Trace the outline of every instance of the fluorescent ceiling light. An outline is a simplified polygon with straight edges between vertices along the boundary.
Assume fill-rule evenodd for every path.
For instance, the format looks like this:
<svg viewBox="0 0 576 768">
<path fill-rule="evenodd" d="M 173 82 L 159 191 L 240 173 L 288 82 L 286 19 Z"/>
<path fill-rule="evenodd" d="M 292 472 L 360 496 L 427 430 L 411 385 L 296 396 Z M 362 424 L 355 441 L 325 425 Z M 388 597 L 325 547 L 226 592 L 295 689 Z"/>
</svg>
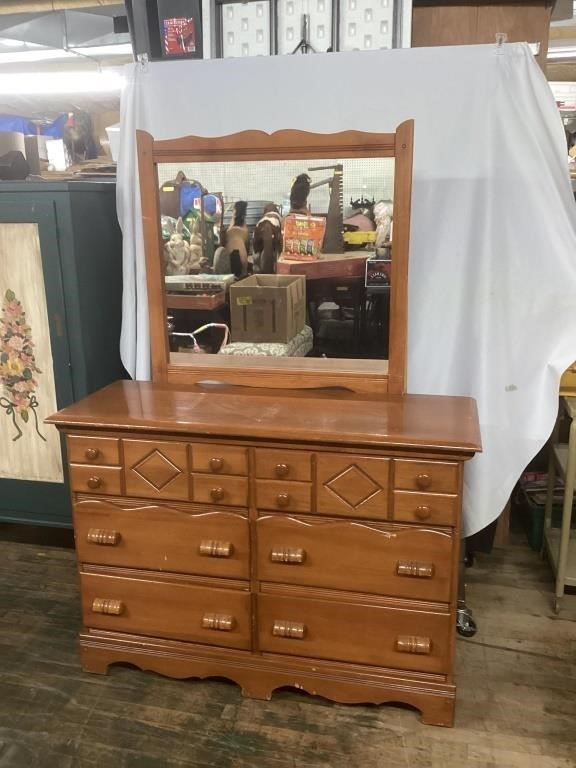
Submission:
<svg viewBox="0 0 576 768">
<path fill-rule="evenodd" d="M 44 47 L 7 52 L 0 52 L 0 65 L 4 64 L 23 63 L 73 58 L 76 56 L 97 57 L 132 56 L 132 45 L 128 43 L 126 44 L 97 46 L 87 47 L 78 47 L 67 49 L 56 49 Z"/>
<path fill-rule="evenodd" d="M 13 95 L 35 94 L 49 95 L 58 94 L 113 93 L 122 90 L 125 80 L 118 72 L 110 71 L 92 71 L 90 72 L 62 72 L 40 73 L 11 73 L 3 74 L 0 78 L 0 95 L 15 94 Z"/>
<path fill-rule="evenodd" d="M 71 51 L 78 54 L 92 57 L 107 56 L 121 56 L 132 55 L 132 46 L 129 42 L 125 44 L 79 47 L 75 47 L 68 49 Z"/>
<path fill-rule="evenodd" d="M 549 50 L 547 55 L 548 59 L 575 58 L 576 58 L 576 46 L 569 46 L 565 47 L 555 47 Z"/>
<path fill-rule="evenodd" d="M 68 52 L 62 49 L 47 49 L 14 51 L 9 53 L 0 53 L 0 64 L 27 63 L 31 62 L 53 60 L 74 57 L 74 53 Z"/>
</svg>

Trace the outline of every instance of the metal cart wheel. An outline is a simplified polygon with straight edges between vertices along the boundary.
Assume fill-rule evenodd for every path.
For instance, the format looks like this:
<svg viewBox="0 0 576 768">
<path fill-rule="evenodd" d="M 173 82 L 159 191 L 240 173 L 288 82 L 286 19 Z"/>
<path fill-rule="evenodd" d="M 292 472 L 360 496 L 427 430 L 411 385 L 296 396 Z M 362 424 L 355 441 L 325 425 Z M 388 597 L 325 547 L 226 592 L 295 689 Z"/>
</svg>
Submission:
<svg viewBox="0 0 576 768">
<path fill-rule="evenodd" d="M 457 622 L 456 627 L 458 634 L 464 637 L 471 637 L 475 635 L 477 631 L 477 626 L 475 621 L 469 608 L 464 607 L 457 610 Z"/>
</svg>

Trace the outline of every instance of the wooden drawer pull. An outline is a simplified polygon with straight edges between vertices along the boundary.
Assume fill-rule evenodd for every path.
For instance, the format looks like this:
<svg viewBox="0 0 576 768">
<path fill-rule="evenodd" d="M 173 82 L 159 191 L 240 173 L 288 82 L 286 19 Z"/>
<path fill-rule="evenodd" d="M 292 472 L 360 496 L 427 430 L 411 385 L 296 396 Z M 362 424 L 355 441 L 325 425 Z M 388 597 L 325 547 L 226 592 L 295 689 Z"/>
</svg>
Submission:
<svg viewBox="0 0 576 768">
<path fill-rule="evenodd" d="M 285 508 L 289 506 L 291 501 L 289 493 L 279 493 L 276 500 L 278 508 Z"/>
<path fill-rule="evenodd" d="M 285 478 L 289 475 L 290 469 L 289 465 L 284 463 L 278 463 L 275 467 L 275 472 L 277 477 L 281 478 Z"/>
<path fill-rule="evenodd" d="M 98 488 L 102 485 L 102 478 L 101 478 L 97 476 L 92 476 L 87 479 L 86 483 L 89 488 L 94 490 Z"/>
<path fill-rule="evenodd" d="M 422 578 L 432 578 L 434 575 L 434 565 L 430 563 L 421 563 L 413 561 L 398 561 L 396 571 L 398 576 L 404 576 Z"/>
<path fill-rule="evenodd" d="M 403 653 L 408 653 L 426 655 L 430 654 L 432 649 L 432 643 L 429 637 L 409 636 L 398 636 L 396 640 L 396 651 Z"/>
<path fill-rule="evenodd" d="M 92 461 L 96 460 L 99 457 L 100 453 L 99 449 L 95 448 L 87 448 L 85 451 L 85 456 L 87 460 Z"/>
<path fill-rule="evenodd" d="M 204 540 L 200 542 L 199 549 L 199 554 L 203 556 L 211 557 L 226 558 L 231 557 L 233 550 L 233 546 L 231 542 L 212 540 Z"/>
<path fill-rule="evenodd" d="M 414 512 L 415 515 L 418 519 L 423 521 L 429 519 L 431 515 L 431 507 L 424 505 L 420 506 L 417 506 Z"/>
<path fill-rule="evenodd" d="M 236 625 L 236 621 L 234 617 L 230 615 L 211 613 L 205 613 L 202 619 L 202 628 L 207 629 L 221 631 L 232 631 Z"/>
<path fill-rule="evenodd" d="M 94 613 L 112 615 L 121 615 L 124 611 L 124 605 L 122 601 L 116 599 L 94 598 L 92 605 L 92 612 Z"/>
<path fill-rule="evenodd" d="M 272 562 L 292 564 L 301 564 L 305 562 L 306 558 L 306 552 L 303 548 L 281 547 L 273 548 L 270 554 L 270 558 Z"/>
<path fill-rule="evenodd" d="M 213 501 L 217 502 L 221 501 L 224 497 L 225 493 L 223 488 L 221 487 L 215 487 L 210 490 L 210 495 Z"/>
<path fill-rule="evenodd" d="M 118 531 L 94 528 L 88 529 L 87 537 L 87 541 L 94 544 L 106 546 L 117 546 L 121 539 L 121 535 Z"/>
<path fill-rule="evenodd" d="M 430 487 L 432 482 L 432 478 L 427 474 L 423 473 L 416 476 L 416 484 L 419 489 L 424 490 Z"/>
<path fill-rule="evenodd" d="M 272 633 L 274 636 L 292 639 L 304 639 L 306 632 L 306 626 L 302 623 L 277 620 L 273 623 Z"/>
<path fill-rule="evenodd" d="M 220 457 L 214 457 L 209 460 L 209 465 L 210 469 L 214 472 L 219 472 L 223 470 L 224 464 L 224 460 Z"/>
</svg>

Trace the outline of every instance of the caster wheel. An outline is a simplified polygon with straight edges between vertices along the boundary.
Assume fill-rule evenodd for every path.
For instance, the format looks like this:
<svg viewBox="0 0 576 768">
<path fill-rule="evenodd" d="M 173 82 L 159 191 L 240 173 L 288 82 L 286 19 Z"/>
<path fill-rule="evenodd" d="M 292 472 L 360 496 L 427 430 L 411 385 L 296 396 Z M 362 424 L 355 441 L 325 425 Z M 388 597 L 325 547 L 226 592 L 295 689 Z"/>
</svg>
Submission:
<svg viewBox="0 0 576 768">
<path fill-rule="evenodd" d="M 553 602 L 553 610 L 555 614 L 559 614 L 560 613 L 561 605 L 561 599 L 559 598 L 555 598 Z"/>
<path fill-rule="evenodd" d="M 457 625 L 456 627 L 458 634 L 464 637 L 473 637 L 477 632 L 477 626 L 475 621 L 472 617 L 469 612 L 459 611 L 457 618 Z"/>
</svg>

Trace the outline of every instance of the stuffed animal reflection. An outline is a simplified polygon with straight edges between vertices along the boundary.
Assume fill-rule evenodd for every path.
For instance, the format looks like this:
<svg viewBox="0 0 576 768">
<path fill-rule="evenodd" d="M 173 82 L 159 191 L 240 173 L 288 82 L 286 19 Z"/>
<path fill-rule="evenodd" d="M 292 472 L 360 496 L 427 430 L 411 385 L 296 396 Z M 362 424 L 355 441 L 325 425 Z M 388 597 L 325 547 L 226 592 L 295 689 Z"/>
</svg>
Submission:
<svg viewBox="0 0 576 768">
<path fill-rule="evenodd" d="M 282 248 L 281 218 L 277 208 L 274 204 L 267 204 L 264 209 L 264 215 L 258 222 L 254 230 L 253 247 L 255 258 L 255 270 L 265 274 L 274 274 L 276 269 L 276 263 Z"/>
<path fill-rule="evenodd" d="M 246 277 L 248 270 L 249 233 L 245 222 L 247 207 L 247 201 L 237 201 L 234 205 L 234 215 L 232 224 L 222 235 L 222 248 L 217 251 L 214 260 L 214 273 L 219 274 L 234 274 L 237 278 Z"/>
</svg>

